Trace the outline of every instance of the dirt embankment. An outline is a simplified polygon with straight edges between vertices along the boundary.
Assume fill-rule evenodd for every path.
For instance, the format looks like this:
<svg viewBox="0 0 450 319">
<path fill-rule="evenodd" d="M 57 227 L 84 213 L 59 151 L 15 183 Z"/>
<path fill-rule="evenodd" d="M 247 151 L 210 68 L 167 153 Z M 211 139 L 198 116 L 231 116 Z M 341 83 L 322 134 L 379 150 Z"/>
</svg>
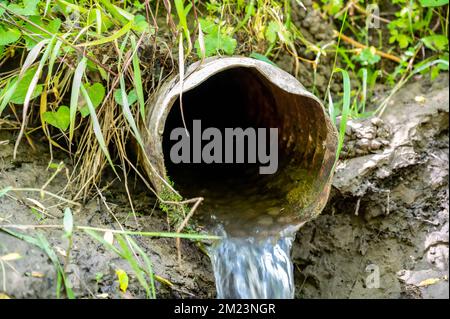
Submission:
<svg viewBox="0 0 450 319">
<path fill-rule="evenodd" d="M 429 298 L 448 297 L 448 111 L 449 105 L 448 76 L 442 76 L 431 84 L 419 81 L 409 84 L 396 94 L 381 119 L 385 125 L 373 120 L 351 123 L 348 134 L 348 144 L 357 145 L 361 151 L 348 153 L 337 169 L 331 198 L 323 214 L 300 230 L 292 252 L 295 265 L 296 298 Z M 76 232 L 69 260 L 64 257 L 68 244 L 61 230 L 41 229 L 41 233 L 45 236 L 65 267 L 77 297 L 139 298 L 146 296 L 127 263 L 86 234 Z M 215 297 L 214 280 L 209 259 L 193 242 L 183 241 L 182 250 L 183 262 L 178 264 L 174 239 L 136 238 L 137 242 L 149 256 L 154 265 L 155 273 L 172 284 L 157 281 L 157 298 Z M 138 226 L 133 216 L 123 184 L 118 182 L 94 198 L 74 212 L 75 224 L 119 229 L 114 215 L 126 228 L 140 230 L 167 231 L 168 227 L 163 213 L 157 209 L 154 198 L 138 183 L 130 185 Z M 0 231 L 0 256 L 18 252 L 21 258 L 13 261 L 3 262 L 4 270 L 0 267 L 0 292 L 15 298 L 43 298 L 56 296 L 57 278 L 54 267 L 45 253 L 40 249 Z M 36 149 L 32 151 L 27 143 L 22 143 L 17 161 L 11 158 L 15 135 L 0 131 L 0 189 L 6 186 L 41 188 L 54 172 L 47 168 L 50 158 L 46 145 L 34 140 Z M 0 224 L 62 224 L 62 205 L 48 197 L 41 198 L 38 192 L 16 191 L 0 198 Z M 64 189 L 68 181 L 63 170 L 46 188 L 50 192 L 69 197 Z M 127 293 L 120 293 L 115 271 L 120 268 L 130 274 L 130 284 Z M 380 136 L 388 142 L 373 148 Z M 390 131 L 387 136 L 378 134 L 387 127 Z M 35 236 L 37 231 L 17 230 Z M 43 214 L 35 210 L 41 206 L 46 208 Z"/>
<path fill-rule="evenodd" d="M 358 153 L 367 154 L 342 161 L 337 169 L 333 184 L 334 189 L 326 209 L 316 220 L 303 227 L 298 234 L 293 256 L 296 267 L 296 296 L 302 298 L 449 298 L 448 271 L 448 233 L 449 217 L 448 202 L 449 120 L 448 116 L 449 106 L 448 75 L 443 75 L 432 83 L 419 78 L 404 87 L 393 98 L 381 119 L 390 129 L 389 145 L 381 144 L 379 150 L 374 153 L 361 150 L 376 138 L 377 127 L 383 122 L 372 120 L 352 123 L 347 133 L 347 143 L 362 147 Z"/>
<path fill-rule="evenodd" d="M 75 294 L 77 298 L 144 298 L 146 293 L 133 274 L 132 268 L 126 261 L 110 251 L 105 246 L 82 231 L 75 232 L 69 260 L 66 256 L 68 241 L 62 230 L 45 228 L 38 230 L 12 230 L 34 236 L 40 233 L 47 239 L 63 266 L 64 265 Z M 178 263 L 174 239 L 135 237 L 136 242 L 140 245 L 152 261 L 155 274 L 161 277 L 161 281 L 156 281 L 157 298 L 175 298 L 214 297 L 214 284 L 209 259 L 193 242 L 184 240 L 182 246 L 182 264 Z M 116 219 L 128 230 L 147 230 L 164 232 L 169 230 L 164 214 L 157 209 L 156 201 L 141 184 L 131 189 L 136 216 L 135 220 L 122 183 L 118 182 L 101 192 L 103 197 L 97 196 L 73 211 L 74 223 L 81 226 L 86 225 L 111 229 L 121 229 Z M 0 257 L 17 252 L 22 258 L 3 263 L 4 271 L 0 266 L 0 292 L 12 298 L 56 298 L 57 276 L 54 266 L 44 251 L 39 248 L 0 231 Z M 0 189 L 10 185 L 19 188 L 41 188 L 55 171 L 47 168 L 50 158 L 46 145 L 35 144 L 37 149 L 33 152 L 28 145 L 22 143 L 17 160 L 13 161 L 12 152 L 14 143 L 12 134 L 0 133 Z M 66 205 L 47 196 L 41 198 L 38 192 L 12 191 L 0 198 L 0 224 L 35 225 L 61 225 L 63 221 L 63 210 Z M 70 198 L 69 193 L 63 191 L 68 183 L 64 171 L 50 182 L 46 190 L 64 197 Z M 120 292 L 116 273 L 116 269 L 123 269 L 128 273 L 130 280 L 129 287 L 126 293 Z"/>
</svg>

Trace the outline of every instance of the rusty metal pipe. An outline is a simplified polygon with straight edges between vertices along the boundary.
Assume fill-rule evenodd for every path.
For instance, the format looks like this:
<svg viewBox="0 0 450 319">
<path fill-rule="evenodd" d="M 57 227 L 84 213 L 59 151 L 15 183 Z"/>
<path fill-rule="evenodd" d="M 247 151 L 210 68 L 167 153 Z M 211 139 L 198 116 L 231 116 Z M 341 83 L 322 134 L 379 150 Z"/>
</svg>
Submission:
<svg viewBox="0 0 450 319">
<path fill-rule="evenodd" d="M 276 194 L 274 203 L 274 196 L 270 198 L 267 212 L 257 212 L 254 217 L 266 213 L 275 218 L 274 224 L 302 224 L 318 215 L 325 205 L 329 194 L 336 152 L 337 132 L 322 104 L 319 99 L 305 89 L 300 82 L 289 74 L 275 66 L 262 61 L 243 57 L 216 57 L 192 64 L 187 70 L 183 84 L 183 106 L 187 121 L 191 118 L 199 118 L 213 124 L 233 126 L 248 123 L 254 127 L 277 127 L 279 131 L 279 152 L 282 159 L 282 165 L 274 176 L 263 178 L 258 181 L 252 179 L 250 183 L 259 184 L 252 193 L 251 189 L 242 196 L 244 201 L 250 197 L 258 204 L 258 196 L 262 201 L 268 197 L 263 194 Z M 174 119 L 180 120 L 179 98 L 181 89 L 181 84 L 177 75 L 164 83 L 156 93 L 150 103 L 146 126 L 146 152 L 151 164 L 147 163 L 144 167 L 157 192 L 163 192 L 166 187 L 162 179 L 173 178 L 175 183 L 175 189 L 180 181 L 167 170 L 169 165 L 164 146 L 167 141 L 167 131 Z M 206 167 L 197 167 L 195 173 L 201 174 L 203 168 L 208 171 Z M 243 183 L 236 174 L 235 179 L 236 185 Z M 197 177 L 188 182 L 195 186 Z M 208 190 L 204 195 L 208 201 Z M 253 217 L 245 219 L 250 222 Z M 239 121 L 245 117 L 245 122 Z"/>
</svg>

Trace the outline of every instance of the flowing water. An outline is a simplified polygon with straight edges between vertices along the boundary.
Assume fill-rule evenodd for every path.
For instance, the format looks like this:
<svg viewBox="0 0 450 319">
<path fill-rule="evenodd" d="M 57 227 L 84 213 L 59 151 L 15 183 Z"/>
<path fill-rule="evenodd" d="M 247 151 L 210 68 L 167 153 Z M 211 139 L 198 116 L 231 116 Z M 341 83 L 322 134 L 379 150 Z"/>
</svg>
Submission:
<svg viewBox="0 0 450 319">
<path fill-rule="evenodd" d="M 264 299 L 268 298 L 283 299 L 294 298 L 294 289 L 293 266 L 290 256 L 291 247 L 295 236 L 295 229 L 288 229 L 279 234 L 261 238 L 255 237 L 238 238 L 234 237 L 228 237 L 221 227 L 220 233 L 225 238 L 216 245 L 210 248 L 210 255 L 213 267 L 216 284 L 217 294 L 217 298 L 256 299 Z"/>
<path fill-rule="evenodd" d="M 179 179 L 187 182 L 182 189 L 192 192 L 187 196 L 200 195 L 205 198 L 196 216 L 198 222 L 212 232 L 223 238 L 208 248 L 214 273 L 218 298 L 251 299 L 283 299 L 294 298 L 293 264 L 291 260 L 291 248 L 297 230 L 303 222 L 297 218 L 297 209 L 284 200 L 285 196 L 276 187 L 268 188 L 268 183 L 256 173 L 257 181 L 250 178 L 242 178 L 243 181 L 236 182 L 235 174 L 229 178 L 225 174 L 217 178 L 211 177 L 215 172 L 211 170 L 211 174 L 205 174 L 206 178 L 202 179 L 187 175 Z M 309 196 L 308 183 L 298 184 L 307 186 L 298 192 Z M 194 179 L 197 187 L 191 187 Z M 243 171 L 242 176 L 246 176 L 247 171 Z M 187 169 L 184 173 L 189 173 Z"/>
</svg>

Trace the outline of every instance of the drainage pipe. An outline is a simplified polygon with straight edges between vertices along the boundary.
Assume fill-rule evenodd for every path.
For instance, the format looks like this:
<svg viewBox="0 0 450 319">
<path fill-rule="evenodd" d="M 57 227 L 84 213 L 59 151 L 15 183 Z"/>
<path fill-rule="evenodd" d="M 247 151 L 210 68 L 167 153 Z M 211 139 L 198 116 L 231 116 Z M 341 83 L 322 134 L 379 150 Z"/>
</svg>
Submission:
<svg viewBox="0 0 450 319">
<path fill-rule="evenodd" d="M 163 180 L 173 180 L 175 189 L 185 197 L 202 195 L 210 211 L 225 206 L 234 214 L 232 218 L 236 225 L 244 223 L 276 224 L 282 227 L 287 224 L 301 225 L 318 215 L 326 204 L 330 189 L 337 144 L 337 131 L 319 99 L 304 88 L 297 79 L 274 65 L 259 60 L 243 57 L 214 57 L 191 65 L 186 71 L 183 83 L 176 76 L 162 84 L 151 100 L 146 125 L 146 153 L 151 163 L 143 166 L 157 192 L 162 193 L 168 188 Z M 182 114 L 191 137 L 193 120 L 201 120 L 202 128 L 215 127 L 220 129 L 240 127 L 267 128 L 278 128 L 278 154 L 279 160 L 277 172 L 271 175 L 260 175 L 252 166 L 219 164 L 173 164 L 169 157 L 170 148 L 174 142 L 170 140 L 170 131 L 177 127 L 184 127 Z M 182 109 L 180 105 L 180 94 L 182 90 Z M 241 212 L 238 207 L 244 207 Z"/>
</svg>

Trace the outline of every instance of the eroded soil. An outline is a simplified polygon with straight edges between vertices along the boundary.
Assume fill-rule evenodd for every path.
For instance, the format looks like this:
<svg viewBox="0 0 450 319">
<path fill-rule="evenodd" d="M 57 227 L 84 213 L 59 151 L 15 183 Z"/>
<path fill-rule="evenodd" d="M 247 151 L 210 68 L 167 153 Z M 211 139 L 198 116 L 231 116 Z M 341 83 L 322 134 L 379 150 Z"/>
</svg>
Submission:
<svg viewBox="0 0 450 319">
<path fill-rule="evenodd" d="M 321 216 L 301 229 L 297 236 L 297 243 L 294 247 L 293 256 L 296 266 L 297 298 L 449 298 L 448 275 L 448 194 L 449 124 L 448 111 L 449 107 L 448 76 L 443 76 L 432 83 L 419 78 L 396 94 L 381 118 L 390 128 L 389 144 L 373 153 L 344 160 L 338 166 L 333 183 L 334 188 L 327 207 Z M 351 125 L 355 130 L 348 132 L 348 143 L 354 143 L 350 137 L 357 138 L 356 145 L 370 144 L 370 139 L 375 137 L 371 127 L 380 120 L 370 120 Z"/>
<path fill-rule="evenodd" d="M 39 232 L 45 236 L 57 254 L 67 273 L 77 298 L 145 298 L 145 292 L 137 281 L 129 264 L 82 231 L 75 232 L 69 260 L 65 257 L 68 244 L 62 229 L 11 230 L 34 236 Z M 178 263 L 175 239 L 161 238 L 135 237 L 136 241 L 143 249 L 152 261 L 155 274 L 161 277 L 161 281 L 156 281 L 157 298 L 177 298 L 214 297 L 214 286 L 209 259 L 192 241 L 184 240 L 181 247 L 182 262 Z M 155 207 L 155 198 L 139 185 L 132 190 L 136 220 L 131 210 L 123 184 L 118 182 L 101 192 L 103 197 L 97 196 L 73 211 L 75 224 L 114 229 L 120 229 L 115 217 L 127 230 L 174 231 L 169 228 L 163 213 Z M 20 259 L 4 263 L 4 270 L 0 275 L 0 291 L 13 298 L 56 298 L 57 276 L 53 265 L 46 254 L 39 248 L 0 231 L 0 256 L 15 253 L 20 254 Z M 41 188 L 52 174 L 53 170 L 47 168 L 50 158 L 45 145 L 35 145 L 38 149 L 33 152 L 24 143 L 16 161 L 12 160 L 13 140 L 0 146 L 0 189 L 6 186 Z M 52 208 L 58 203 L 47 196 L 43 199 L 35 192 L 11 192 L 0 198 L 0 224 L 35 225 L 62 225 L 64 203 Z M 62 190 L 68 184 L 64 172 L 51 181 L 46 190 L 68 197 Z M 129 274 L 130 283 L 126 294 L 119 291 L 116 269 L 123 269 Z M 36 206 L 34 199 L 47 208 L 44 216 L 31 208 Z M 13 136 L 1 132 L 0 141 L 6 141 Z"/>
</svg>

